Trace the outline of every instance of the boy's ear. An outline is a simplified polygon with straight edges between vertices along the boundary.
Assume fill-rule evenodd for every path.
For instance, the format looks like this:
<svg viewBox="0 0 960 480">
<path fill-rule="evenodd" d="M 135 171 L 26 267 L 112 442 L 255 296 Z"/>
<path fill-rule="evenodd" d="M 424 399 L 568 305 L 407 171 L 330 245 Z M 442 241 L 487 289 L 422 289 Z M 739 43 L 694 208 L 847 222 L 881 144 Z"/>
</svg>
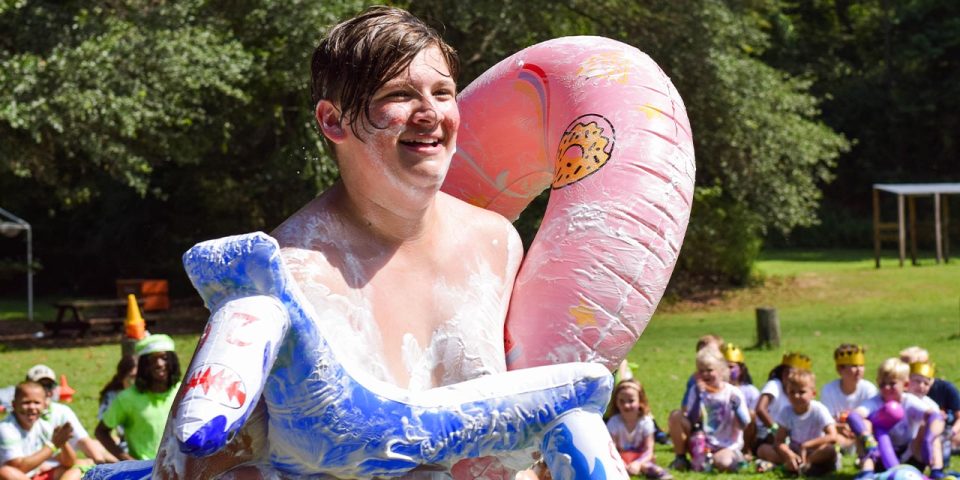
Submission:
<svg viewBox="0 0 960 480">
<path fill-rule="evenodd" d="M 346 138 L 345 130 L 342 124 L 340 110 L 331 102 L 327 100 L 320 100 L 316 106 L 315 115 L 323 135 L 335 144 L 342 143 Z"/>
</svg>

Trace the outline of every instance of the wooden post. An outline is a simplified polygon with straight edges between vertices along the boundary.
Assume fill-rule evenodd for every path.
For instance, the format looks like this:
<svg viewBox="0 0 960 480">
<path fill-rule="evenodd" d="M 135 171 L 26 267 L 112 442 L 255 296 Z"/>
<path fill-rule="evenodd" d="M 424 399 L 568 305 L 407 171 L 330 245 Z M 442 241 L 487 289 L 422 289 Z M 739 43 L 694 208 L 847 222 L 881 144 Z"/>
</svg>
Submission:
<svg viewBox="0 0 960 480">
<path fill-rule="evenodd" d="M 873 188 L 872 197 L 873 195 L 873 224 L 874 242 L 875 266 L 878 270 L 880 267 L 881 246 L 880 233 L 880 212 L 879 189 Z"/>
<path fill-rule="evenodd" d="M 934 193 L 935 227 L 935 234 L 936 242 L 935 240 L 936 252 L 936 264 L 942 263 L 943 257 L 942 228 L 941 227 L 941 197 L 940 193 Z"/>
<path fill-rule="evenodd" d="M 757 337 L 757 347 L 776 348 L 780 347 L 780 327 L 777 310 L 771 307 L 758 307 L 756 311 Z"/>
<path fill-rule="evenodd" d="M 906 234 L 905 221 L 904 194 L 897 194 L 898 222 L 898 235 L 899 257 L 899 266 L 903 267 L 904 265 L 906 245 L 905 246 Z"/>
<path fill-rule="evenodd" d="M 911 264 L 915 266 L 919 264 L 917 257 L 917 244 L 916 221 L 916 196 L 910 196 L 907 198 L 908 202 L 908 215 L 910 246 Z"/>
<path fill-rule="evenodd" d="M 944 253 L 944 262 L 949 264 L 950 250 L 949 243 L 950 235 L 950 220 L 949 205 L 948 201 L 949 195 L 944 195 L 942 198 L 942 211 L 944 235 L 943 239 Z"/>
</svg>

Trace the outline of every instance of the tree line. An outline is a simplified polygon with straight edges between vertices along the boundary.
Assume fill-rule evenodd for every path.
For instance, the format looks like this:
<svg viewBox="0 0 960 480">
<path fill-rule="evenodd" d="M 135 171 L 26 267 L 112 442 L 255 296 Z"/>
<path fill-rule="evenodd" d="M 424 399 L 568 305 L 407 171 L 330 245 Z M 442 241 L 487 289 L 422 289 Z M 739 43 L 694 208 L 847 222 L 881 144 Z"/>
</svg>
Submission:
<svg viewBox="0 0 960 480">
<path fill-rule="evenodd" d="M 114 277 L 164 277 L 183 293 L 188 289 L 178 261 L 182 252 L 202 239 L 273 227 L 336 179 L 336 168 L 321 147 L 309 99 L 309 57 L 326 27 L 366 7 L 366 1 L 292 2 L 281 0 L 113 0 L 108 2 L 13 0 L 0 3 L 0 205 L 33 223 L 40 292 L 104 293 L 112 290 Z M 636 46 L 658 62 L 683 95 L 694 133 L 698 172 L 693 216 L 675 276 L 679 287 L 745 283 L 764 241 L 838 246 L 839 233 L 855 230 L 846 241 L 861 242 L 870 182 L 960 179 L 957 157 L 960 5 L 950 1 L 828 0 L 690 0 L 686 2 L 618 0 L 419 0 L 395 2 L 436 26 L 464 59 L 461 87 L 506 56 L 536 42 L 565 35 L 603 35 Z M 2 240 L 0 285 L 18 288 L 17 264 L 8 260 L 21 251 Z M 540 198 L 516 224 L 527 241 L 533 237 L 546 198 Z"/>
</svg>

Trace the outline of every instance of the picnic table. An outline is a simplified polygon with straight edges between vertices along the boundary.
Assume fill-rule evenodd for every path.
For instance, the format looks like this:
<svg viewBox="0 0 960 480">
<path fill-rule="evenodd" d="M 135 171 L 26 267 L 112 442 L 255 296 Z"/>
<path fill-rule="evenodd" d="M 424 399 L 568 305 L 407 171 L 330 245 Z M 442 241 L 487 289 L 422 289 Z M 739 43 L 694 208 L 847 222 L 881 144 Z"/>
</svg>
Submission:
<svg viewBox="0 0 960 480">
<path fill-rule="evenodd" d="M 70 300 L 53 303 L 57 310 L 56 320 L 44 322 L 45 328 L 50 331 L 54 337 L 65 331 L 73 331 L 82 336 L 88 334 L 94 327 L 106 327 L 113 332 L 122 332 L 127 310 L 127 299 L 100 299 L 88 300 Z M 153 324 L 151 320 L 144 318 L 148 328 Z M 142 300 L 138 300 L 141 310 L 143 306 Z"/>
</svg>

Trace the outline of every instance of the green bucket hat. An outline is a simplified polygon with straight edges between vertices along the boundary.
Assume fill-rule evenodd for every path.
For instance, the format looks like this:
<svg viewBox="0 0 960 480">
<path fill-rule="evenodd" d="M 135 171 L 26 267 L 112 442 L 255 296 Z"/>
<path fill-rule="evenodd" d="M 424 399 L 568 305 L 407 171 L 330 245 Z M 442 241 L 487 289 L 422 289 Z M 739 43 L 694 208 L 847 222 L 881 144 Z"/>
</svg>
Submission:
<svg viewBox="0 0 960 480">
<path fill-rule="evenodd" d="M 175 351 L 175 344 L 172 338 L 165 334 L 152 334 L 138 341 L 134 347 L 135 352 L 137 356 L 146 355 L 158 352 L 162 352 Z"/>
</svg>

